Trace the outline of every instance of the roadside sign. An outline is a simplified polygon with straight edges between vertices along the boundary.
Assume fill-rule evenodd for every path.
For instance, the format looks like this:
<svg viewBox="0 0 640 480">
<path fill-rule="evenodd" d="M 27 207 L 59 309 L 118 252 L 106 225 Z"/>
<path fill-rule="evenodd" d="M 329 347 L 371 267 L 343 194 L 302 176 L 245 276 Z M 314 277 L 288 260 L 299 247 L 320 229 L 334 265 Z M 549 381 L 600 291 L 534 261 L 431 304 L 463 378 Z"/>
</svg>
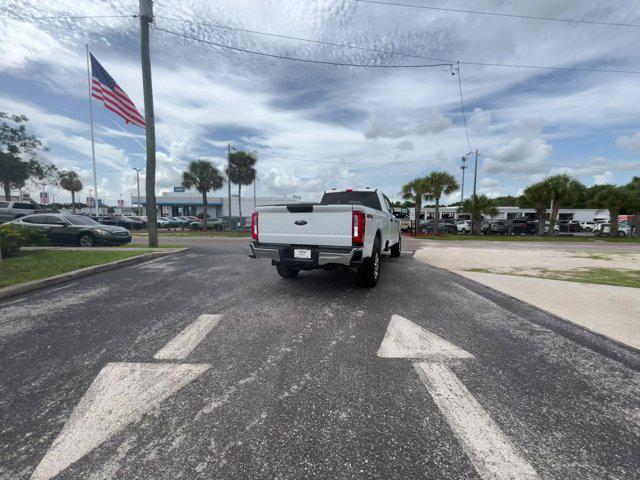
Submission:
<svg viewBox="0 0 640 480">
<path fill-rule="evenodd" d="M 50 204 L 49 203 L 49 193 L 47 192 L 40 192 L 40 203 L 44 205 Z"/>
<path fill-rule="evenodd" d="M 180 186 L 174 186 L 173 188 L 173 192 L 176 193 L 180 193 L 185 192 L 185 188 Z"/>
<path fill-rule="evenodd" d="M 416 213 L 416 209 L 414 208 L 409 208 L 409 218 L 411 221 L 415 221 Z"/>
</svg>

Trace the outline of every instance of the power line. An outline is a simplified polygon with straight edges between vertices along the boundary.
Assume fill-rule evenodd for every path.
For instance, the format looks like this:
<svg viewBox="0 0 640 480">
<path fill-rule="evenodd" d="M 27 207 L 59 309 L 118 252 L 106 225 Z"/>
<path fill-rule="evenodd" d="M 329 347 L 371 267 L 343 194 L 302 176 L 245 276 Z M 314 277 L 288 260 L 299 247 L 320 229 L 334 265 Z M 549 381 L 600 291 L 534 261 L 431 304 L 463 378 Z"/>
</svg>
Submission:
<svg viewBox="0 0 640 480">
<path fill-rule="evenodd" d="M 0 20 L 7 20 L 30 21 L 37 20 L 60 19 L 94 19 L 117 18 L 138 18 L 138 15 L 132 14 L 126 15 L 61 15 L 39 16 L 22 17 L 20 16 L 12 16 L 0 17 Z"/>
<path fill-rule="evenodd" d="M 454 72 L 452 69 L 452 73 L 457 73 L 458 77 L 459 88 L 461 108 L 464 122 L 464 125 L 467 142 L 468 142 L 469 151 L 470 153 L 473 149 L 471 145 L 469 136 L 466 116 L 464 104 L 462 86 L 460 69 L 458 64 Z"/>
<path fill-rule="evenodd" d="M 189 39 L 210 45 L 250 54 L 280 59 L 307 63 L 327 65 L 347 67 L 378 68 L 420 68 L 435 67 L 450 66 L 450 63 L 430 64 L 417 64 L 387 65 L 365 64 L 337 62 L 317 60 L 273 54 L 241 48 L 215 42 L 205 40 L 200 38 L 154 26 L 153 29 L 173 35 Z"/>
<path fill-rule="evenodd" d="M 324 41 L 269 32 L 260 31 L 227 26 L 211 23 L 200 22 L 172 17 L 160 16 L 154 17 L 172 21 L 176 21 L 185 23 L 252 34 L 292 40 L 318 44 L 386 54 L 411 58 L 423 59 L 441 62 L 446 62 L 447 66 L 457 63 L 461 65 L 481 66 L 511 68 L 548 70 L 551 71 L 574 71 L 608 73 L 623 74 L 640 74 L 640 70 L 632 70 L 601 68 L 579 67 L 568 67 L 541 65 L 519 64 L 488 62 L 467 61 L 461 60 L 459 62 L 449 59 L 430 57 L 393 50 L 387 50 L 341 43 Z"/>
<path fill-rule="evenodd" d="M 640 24 L 636 24 L 612 22 L 597 21 L 574 19 L 527 15 L 485 11 L 448 8 L 424 5 L 420 5 L 372 0 L 354 0 L 358 2 L 390 6 L 405 7 L 459 13 L 512 18 L 532 20 L 551 21 L 556 22 L 589 24 L 605 26 L 626 27 L 639 28 Z"/>
</svg>

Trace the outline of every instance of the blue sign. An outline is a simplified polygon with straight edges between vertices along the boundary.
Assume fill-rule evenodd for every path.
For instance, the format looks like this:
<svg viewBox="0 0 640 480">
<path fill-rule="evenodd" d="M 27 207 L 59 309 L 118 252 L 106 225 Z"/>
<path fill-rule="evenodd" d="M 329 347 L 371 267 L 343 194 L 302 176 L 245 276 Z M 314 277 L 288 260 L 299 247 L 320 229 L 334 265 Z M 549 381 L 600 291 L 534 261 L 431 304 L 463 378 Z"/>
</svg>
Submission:
<svg viewBox="0 0 640 480">
<path fill-rule="evenodd" d="M 173 189 L 174 193 L 178 193 L 185 192 L 185 188 L 180 186 L 174 186 Z"/>
<path fill-rule="evenodd" d="M 98 199 L 98 207 L 102 207 L 104 206 L 103 199 Z"/>
</svg>

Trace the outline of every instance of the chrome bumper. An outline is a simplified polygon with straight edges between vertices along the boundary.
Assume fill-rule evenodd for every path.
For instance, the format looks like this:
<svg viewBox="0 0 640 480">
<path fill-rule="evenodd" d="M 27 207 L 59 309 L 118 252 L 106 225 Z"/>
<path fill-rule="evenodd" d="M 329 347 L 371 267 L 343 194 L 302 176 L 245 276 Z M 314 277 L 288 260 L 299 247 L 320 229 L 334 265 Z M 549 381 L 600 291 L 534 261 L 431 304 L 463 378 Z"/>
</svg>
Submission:
<svg viewBox="0 0 640 480">
<path fill-rule="evenodd" d="M 270 259 L 275 262 L 296 263 L 303 265 L 316 266 L 322 266 L 335 264 L 348 266 L 355 262 L 360 262 L 362 259 L 362 248 L 350 248 L 342 250 L 329 247 L 309 247 L 313 251 L 311 260 L 297 259 L 291 255 L 287 255 L 287 251 L 294 247 L 288 246 L 262 245 L 249 243 L 252 253 L 250 258 L 261 258 Z"/>
</svg>

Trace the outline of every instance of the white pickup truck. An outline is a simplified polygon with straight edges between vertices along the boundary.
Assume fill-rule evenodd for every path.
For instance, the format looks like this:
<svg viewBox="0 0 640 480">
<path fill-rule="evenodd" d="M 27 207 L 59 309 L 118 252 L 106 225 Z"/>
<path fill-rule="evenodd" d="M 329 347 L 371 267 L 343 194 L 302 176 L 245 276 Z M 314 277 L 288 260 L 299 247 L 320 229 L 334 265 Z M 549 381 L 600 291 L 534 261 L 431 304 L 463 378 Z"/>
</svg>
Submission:
<svg viewBox="0 0 640 480">
<path fill-rule="evenodd" d="M 284 205 L 258 206 L 252 217 L 252 227 L 251 258 L 266 258 L 271 260 L 282 278 L 295 278 L 300 270 L 325 269 L 343 267 L 356 271 L 359 283 L 372 288 L 377 285 L 380 272 L 380 258 L 383 252 L 399 258 L 401 251 L 400 221 L 395 217 L 392 205 L 388 198 L 378 190 L 367 188 L 363 189 L 330 190 L 325 192 L 320 203 L 305 203 Z"/>
</svg>

